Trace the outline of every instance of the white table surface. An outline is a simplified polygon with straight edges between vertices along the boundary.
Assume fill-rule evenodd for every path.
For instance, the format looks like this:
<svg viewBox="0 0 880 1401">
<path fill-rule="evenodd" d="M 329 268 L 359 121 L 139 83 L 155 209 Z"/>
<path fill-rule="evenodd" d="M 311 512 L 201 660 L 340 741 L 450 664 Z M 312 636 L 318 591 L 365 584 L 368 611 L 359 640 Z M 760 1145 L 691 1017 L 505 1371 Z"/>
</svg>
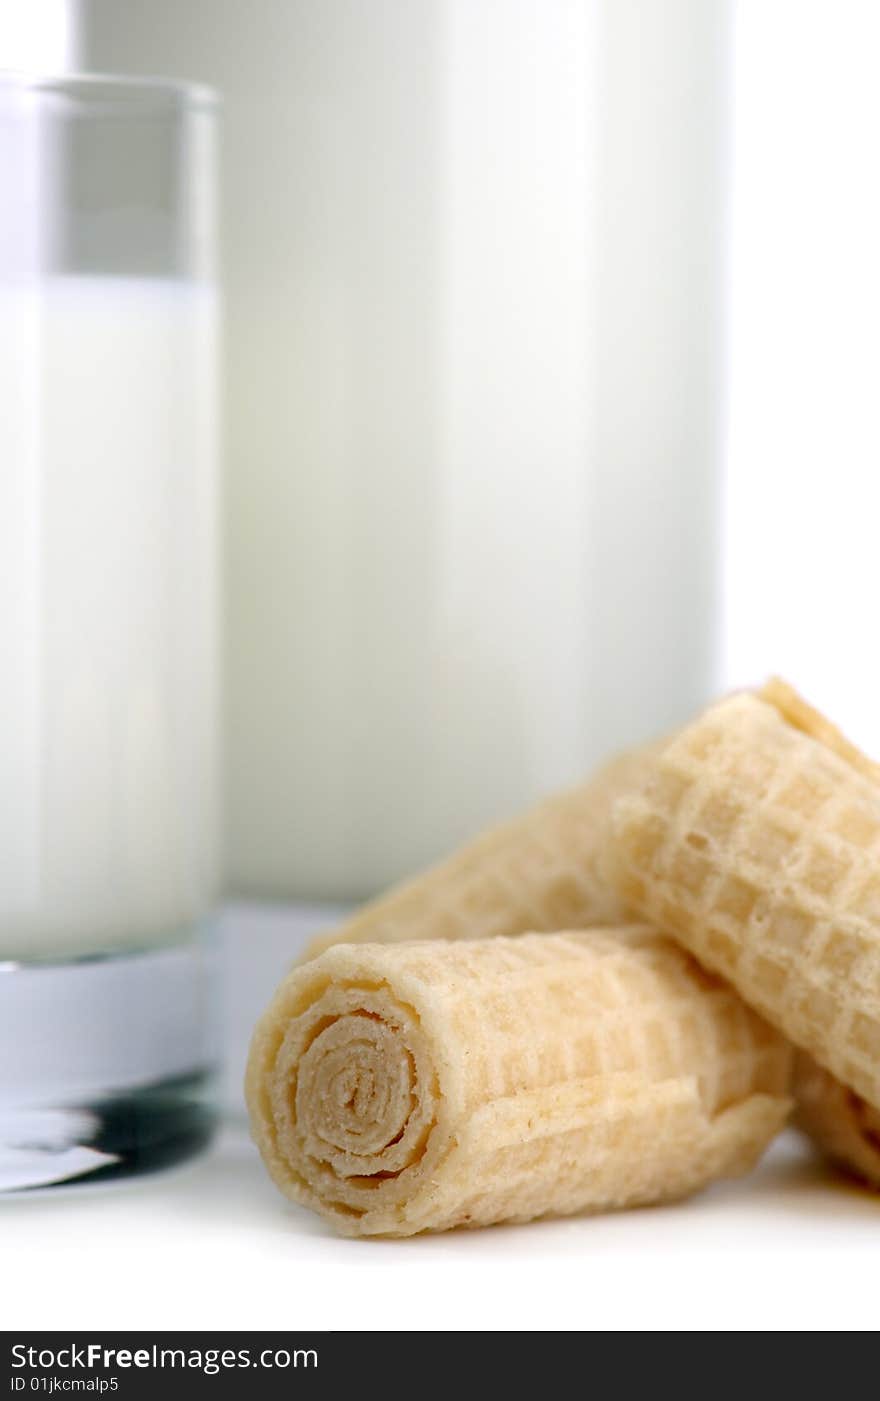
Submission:
<svg viewBox="0 0 880 1401">
<path fill-rule="evenodd" d="M 145 1179 L 0 1198 L 0 1326 L 5 1328 L 382 1329 L 872 1329 L 880 1326 L 880 1293 L 876 1286 L 880 1241 L 880 1199 L 831 1175 L 793 1133 L 782 1137 L 750 1179 L 718 1185 L 686 1204 L 647 1210 L 389 1242 L 339 1240 L 318 1218 L 283 1201 L 266 1178 L 242 1120 L 232 1113 L 214 1148 L 199 1160 Z M 227 913 L 221 932 L 230 973 L 226 1027 L 234 1066 L 226 1082 L 230 1109 L 238 1104 L 238 1064 L 251 1014 L 320 913 L 237 909 Z"/>
</svg>

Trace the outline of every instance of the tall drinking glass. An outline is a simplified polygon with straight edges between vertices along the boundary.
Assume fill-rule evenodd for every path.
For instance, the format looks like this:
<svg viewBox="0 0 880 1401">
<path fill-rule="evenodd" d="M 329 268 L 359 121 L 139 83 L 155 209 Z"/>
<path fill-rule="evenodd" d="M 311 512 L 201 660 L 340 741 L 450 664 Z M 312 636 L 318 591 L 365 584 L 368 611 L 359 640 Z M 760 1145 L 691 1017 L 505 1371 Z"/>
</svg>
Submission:
<svg viewBox="0 0 880 1401">
<path fill-rule="evenodd" d="M 205 932 L 215 898 L 215 421 L 214 116 L 211 95 L 191 86 L 111 78 L 0 76 L 0 1191 L 144 1170 L 185 1156 L 207 1142 L 211 1127 L 211 967 Z"/>
</svg>

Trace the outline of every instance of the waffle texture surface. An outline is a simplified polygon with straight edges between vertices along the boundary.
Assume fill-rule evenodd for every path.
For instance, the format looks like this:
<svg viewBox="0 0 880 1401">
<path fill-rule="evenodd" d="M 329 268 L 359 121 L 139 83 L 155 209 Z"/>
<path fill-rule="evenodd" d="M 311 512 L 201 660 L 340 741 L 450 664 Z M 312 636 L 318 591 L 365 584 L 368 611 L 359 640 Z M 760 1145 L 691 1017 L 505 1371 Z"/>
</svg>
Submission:
<svg viewBox="0 0 880 1401">
<path fill-rule="evenodd" d="M 772 682 L 763 693 L 739 694 L 710 708 L 654 755 L 638 788 L 614 805 L 610 869 L 621 902 L 678 939 L 706 966 L 726 978 L 750 1005 L 871 1106 L 880 1109 L 880 788 L 877 766 L 853 749 L 840 733 L 782 682 Z"/>
<path fill-rule="evenodd" d="M 787 1117 L 791 1054 L 787 1043 L 733 993 L 664 937 L 643 927 L 457 942 L 339 945 L 288 975 L 254 1032 L 245 1084 L 253 1134 L 271 1176 L 286 1196 L 323 1214 L 344 1235 L 396 1235 L 646 1203 L 684 1196 L 718 1177 L 744 1172 L 751 1167 Z"/>
</svg>

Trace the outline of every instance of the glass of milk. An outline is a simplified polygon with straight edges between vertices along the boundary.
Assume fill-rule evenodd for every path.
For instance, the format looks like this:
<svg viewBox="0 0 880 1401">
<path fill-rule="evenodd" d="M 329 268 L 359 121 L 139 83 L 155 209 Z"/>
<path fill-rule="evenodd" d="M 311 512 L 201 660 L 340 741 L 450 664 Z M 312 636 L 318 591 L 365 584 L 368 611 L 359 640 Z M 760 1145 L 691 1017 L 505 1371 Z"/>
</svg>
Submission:
<svg viewBox="0 0 880 1401">
<path fill-rule="evenodd" d="M 210 961 L 204 932 L 215 901 L 215 389 L 216 301 L 213 258 L 213 98 L 190 85 L 109 78 L 0 77 L 0 1191 L 140 1171 L 179 1159 L 206 1143 L 211 1131 Z"/>
</svg>

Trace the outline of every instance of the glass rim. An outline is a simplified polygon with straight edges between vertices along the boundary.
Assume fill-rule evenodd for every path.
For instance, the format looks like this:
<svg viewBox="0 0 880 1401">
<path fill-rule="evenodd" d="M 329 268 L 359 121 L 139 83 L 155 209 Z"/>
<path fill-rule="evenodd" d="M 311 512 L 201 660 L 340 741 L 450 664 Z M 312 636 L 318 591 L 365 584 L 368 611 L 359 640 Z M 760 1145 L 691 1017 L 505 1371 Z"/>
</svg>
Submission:
<svg viewBox="0 0 880 1401">
<path fill-rule="evenodd" d="M 131 101 L 148 102 L 160 108 L 212 109 L 220 106 L 221 100 L 216 90 L 205 84 L 162 77 L 97 73 L 38 72 L 26 70 L 0 68 L 0 89 L 53 94 L 84 101 L 95 100 L 123 104 Z"/>
</svg>

